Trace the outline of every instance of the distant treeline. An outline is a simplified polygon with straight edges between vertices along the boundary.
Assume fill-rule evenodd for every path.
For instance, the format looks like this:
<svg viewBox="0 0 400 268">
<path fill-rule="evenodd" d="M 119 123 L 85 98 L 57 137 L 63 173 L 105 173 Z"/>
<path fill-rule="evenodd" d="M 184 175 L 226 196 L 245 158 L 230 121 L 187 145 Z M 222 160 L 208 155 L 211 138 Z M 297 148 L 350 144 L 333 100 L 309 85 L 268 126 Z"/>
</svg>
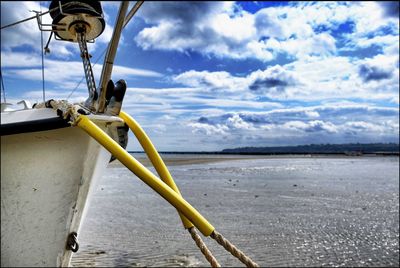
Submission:
<svg viewBox="0 0 400 268">
<path fill-rule="evenodd" d="M 245 147 L 230 149 L 225 149 L 222 151 L 223 153 L 240 154 L 346 154 L 350 155 L 373 154 L 390 154 L 399 155 L 399 144 L 393 143 L 372 143 L 368 144 L 354 143 L 350 143 L 348 144 L 314 144 L 306 145 L 290 146 L 268 147 Z"/>
<path fill-rule="evenodd" d="M 159 152 L 162 154 L 222 154 L 263 155 L 286 154 L 334 154 L 357 155 L 367 154 L 390 155 L 399 155 L 399 144 L 393 143 L 371 143 L 367 144 L 353 143 L 347 144 L 316 144 L 292 146 L 257 147 L 245 147 L 230 149 L 225 149 L 221 151 L 208 152 L 200 151 L 193 151 L 179 152 L 169 151 Z M 143 153 L 143 151 L 130 151 L 130 153 Z"/>
</svg>

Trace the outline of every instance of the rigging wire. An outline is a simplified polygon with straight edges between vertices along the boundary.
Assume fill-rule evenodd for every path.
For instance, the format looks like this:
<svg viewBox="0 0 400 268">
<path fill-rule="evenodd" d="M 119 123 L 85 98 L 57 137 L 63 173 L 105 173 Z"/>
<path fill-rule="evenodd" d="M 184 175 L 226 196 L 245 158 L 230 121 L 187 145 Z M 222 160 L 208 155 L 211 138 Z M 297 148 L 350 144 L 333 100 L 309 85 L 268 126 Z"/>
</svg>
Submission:
<svg viewBox="0 0 400 268">
<path fill-rule="evenodd" d="M 57 10 L 60 9 L 60 6 L 58 6 L 54 8 L 40 14 L 30 17 L 27 18 L 10 24 L 3 26 L 0 29 L 2 30 L 9 27 L 14 26 L 21 23 L 37 18 L 38 16 L 42 16 L 46 14 Z M 74 2 L 69 2 L 61 5 L 62 8 L 69 6 L 77 4 Z M 98 14 L 97 11 L 96 13 Z M 82 6 L 82 3 L 81 4 Z"/>
<path fill-rule="evenodd" d="M 128 24 L 131 19 L 136 13 L 143 3 L 145 1 L 137 1 L 133 8 L 129 11 L 128 15 L 126 16 L 123 24 L 123 29 Z"/>
<path fill-rule="evenodd" d="M 32 19 L 34 19 L 38 16 L 35 15 L 36 16 L 31 17 L 18 21 L 14 23 L 9 24 L 9 25 L 2 26 L 0 29 L 2 30 L 9 27 L 22 23 L 28 21 Z M 45 14 L 45 13 L 41 14 L 39 16 L 41 16 Z"/>
<path fill-rule="evenodd" d="M 41 13 L 37 15 L 21 20 L 7 25 L 1 27 L 0 29 L 2 30 L 9 27 L 22 23 L 28 21 L 32 19 L 36 19 L 38 15 L 39 16 L 42 16 L 48 13 L 56 10 L 60 8 L 59 7 L 55 7 L 57 8 L 54 8 L 43 13 Z"/>
<path fill-rule="evenodd" d="M 4 101 L 5 104 L 6 102 L 5 89 L 4 85 L 3 78 L 1 70 L 0 71 L 0 76 L 2 89 Z"/>
<path fill-rule="evenodd" d="M 9 24 L 1 27 L 0 29 L 2 30 L 9 27 L 22 23 L 28 21 L 32 19 L 36 19 L 38 16 L 42 16 L 46 14 L 54 11 L 59 9 L 59 6 L 56 7 L 47 11 L 25 19 Z M 66 3 L 61 6 L 64 7 L 65 7 L 74 3 Z"/>
</svg>

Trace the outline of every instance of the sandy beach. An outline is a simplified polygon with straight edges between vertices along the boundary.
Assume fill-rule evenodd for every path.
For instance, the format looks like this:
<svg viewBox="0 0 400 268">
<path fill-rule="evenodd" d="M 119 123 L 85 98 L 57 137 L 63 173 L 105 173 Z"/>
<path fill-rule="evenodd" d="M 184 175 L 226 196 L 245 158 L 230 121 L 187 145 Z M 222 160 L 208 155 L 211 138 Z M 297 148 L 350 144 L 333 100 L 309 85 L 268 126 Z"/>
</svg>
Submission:
<svg viewBox="0 0 400 268">
<path fill-rule="evenodd" d="M 277 156 L 164 155 L 164 158 L 184 197 L 215 226 L 217 230 L 247 254 L 261 266 L 297 267 L 322 266 L 388 266 L 395 267 L 399 265 L 399 157 L 341 157 Z M 161 267 L 185 266 L 198 267 L 209 266 L 187 232 L 183 228 L 175 209 L 117 162 L 113 162 L 99 182 L 90 205 L 90 210 L 79 234 L 80 250 L 73 256 L 72 265 L 85 266 L 141 267 L 146 266 Z M 203 238 L 207 245 L 223 266 L 244 266 L 210 238 Z M 138 160 L 149 167 L 143 155 L 136 155 Z"/>
</svg>

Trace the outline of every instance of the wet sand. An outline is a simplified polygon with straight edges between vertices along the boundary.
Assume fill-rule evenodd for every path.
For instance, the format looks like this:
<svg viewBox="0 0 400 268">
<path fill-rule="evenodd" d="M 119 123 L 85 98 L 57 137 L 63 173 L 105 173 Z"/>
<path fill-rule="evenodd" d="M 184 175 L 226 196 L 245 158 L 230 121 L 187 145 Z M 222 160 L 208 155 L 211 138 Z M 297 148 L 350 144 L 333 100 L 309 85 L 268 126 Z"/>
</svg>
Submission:
<svg viewBox="0 0 400 268">
<path fill-rule="evenodd" d="M 265 156 L 249 155 L 245 156 L 239 155 L 216 155 L 200 154 L 196 155 L 174 154 L 165 154 L 161 156 L 164 162 L 167 167 L 172 166 L 200 164 L 214 163 L 224 161 L 244 160 L 249 159 L 258 159 L 277 158 L 272 156 Z M 151 167 L 152 165 L 151 161 L 147 157 L 145 154 L 139 153 L 137 154 L 133 154 L 134 157 L 146 167 Z M 124 166 L 117 160 L 116 160 L 109 164 L 109 168 L 119 168 Z"/>
<path fill-rule="evenodd" d="M 196 154 L 188 154 L 190 155 L 182 154 L 160 154 L 163 160 L 167 167 L 172 166 L 213 163 L 224 161 L 246 160 L 257 159 L 281 159 L 312 158 L 316 159 L 320 158 L 339 159 L 354 159 L 354 156 L 347 156 L 338 154 L 336 155 L 326 155 L 322 154 L 318 155 L 313 155 L 309 154 L 303 155 L 299 154 L 293 155 L 284 155 L 286 154 L 278 155 L 230 155 Z M 131 154 L 141 163 L 147 167 L 153 167 L 151 162 L 144 153 Z M 109 164 L 108 168 L 120 168 L 124 165 L 117 160 L 116 160 Z M 382 157 L 371 154 L 371 155 L 362 156 L 363 158 L 368 157 L 368 158 L 375 157 Z"/>
<path fill-rule="evenodd" d="M 399 157 L 301 157 L 263 156 L 163 155 L 183 195 L 195 207 L 214 225 L 216 229 L 262 266 L 296 267 L 323 266 L 399 266 Z M 208 266 L 207 262 L 182 226 L 174 208 L 118 163 L 114 161 L 99 182 L 90 205 L 90 210 L 79 234 L 80 248 L 71 261 L 74 266 L 103 266 L 124 267 L 153 266 L 160 267 L 185 266 Z M 211 239 L 205 238 L 205 242 L 223 266 L 244 266 Z M 148 166 L 143 156 L 137 155 L 138 159 Z"/>
</svg>

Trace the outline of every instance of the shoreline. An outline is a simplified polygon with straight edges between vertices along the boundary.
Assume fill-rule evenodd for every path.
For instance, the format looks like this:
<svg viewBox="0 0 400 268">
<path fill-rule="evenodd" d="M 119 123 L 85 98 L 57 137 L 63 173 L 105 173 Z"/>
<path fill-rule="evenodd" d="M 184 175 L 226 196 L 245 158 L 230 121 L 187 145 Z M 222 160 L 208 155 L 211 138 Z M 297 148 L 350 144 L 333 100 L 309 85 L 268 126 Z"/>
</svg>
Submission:
<svg viewBox="0 0 400 268">
<path fill-rule="evenodd" d="M 217 155 L 210 153 L 162 153 L 161 151 L 160 155 L 164 162 L 168 166 L 177 166 L 199 164 L 216 163 L 226 161 L 246 160 L 263 159 L 284 159 L 309 158 L 322 159 L 320 158 L 345 159 L 373 158 L 378 157 L 400 157 L 397 155 L 381 155 L 373 154 L 357 155 L 333 154 L 281 154 L 277 155 L 265 154 L 225 154 Z M 144 152 L 130 152 L 140 163 L 147 167 L 152 167 L 152 163 Z M 117 160 L 116 160 L 108 164 L 108 168 L 117 168 L 124 165 Z"/>
<path fill-rule="evenodd" d="M 235 156 L 235 155 L 264 156 L 289 156 L 294 155 L 307 156 L 311 155 L 312 156 L 400 156 L 400 152 L 384 152 L 364 153 L 354 152 L 344 153 L 340 153 L 312 152 L 313 153 L 307 152 L 274 152 L 270 153 L 254 152 L 194 152 L 183 152 L 177 151 L 179 152 L 171 151 L 160 151 L 159 154 L 162 155 L 169 155 L 173 154 L 182 155 L 231 155 Z M 133 154 L 144 154 L 144 151 L 128 151 L 128 153 Z"/>
</svg>

